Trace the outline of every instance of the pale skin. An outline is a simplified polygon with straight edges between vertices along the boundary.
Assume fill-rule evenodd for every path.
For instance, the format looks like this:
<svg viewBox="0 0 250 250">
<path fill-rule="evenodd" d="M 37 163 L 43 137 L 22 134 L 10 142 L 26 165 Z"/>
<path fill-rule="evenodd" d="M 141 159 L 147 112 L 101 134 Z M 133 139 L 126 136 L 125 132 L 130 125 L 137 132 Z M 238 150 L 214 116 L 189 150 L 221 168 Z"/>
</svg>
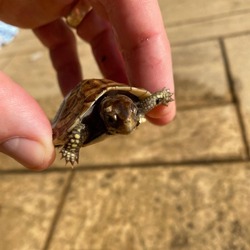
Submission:
<svg viewBox="0 0 250 250">
<path fill-rule="evenodd" d="M 165 30 L 157 0 L 143 0 L 139 1 L 131 0 L 91 0 L 92 10 L 77 28 L 77 35 L 90 44 L 96 59 L 105 78 L 124 83 L 132 83 L 137 87 L 142 87 L 153 92 L 166 87 L 174 93 L 170 47 Z M 55 158 L 55 151 L 52 142 L 52 133 L 50 123 L 43 111 L 34 99 L 30 96 L 15 82 L 3 72 L 0 72 L 0 108 L 1 112 L 0 127 L 0 151 L 12 157 L 25 166 L 31 169 L 41 170 L 50 166 Z M 61 18 L 67 15 L 76 2 L 75 0 L 25 0 L 21 1 L 11 0 L 0 0 L 0 20 L 19 27 L 32 29 L 37 37 L 49 50 L 52 63 L 57 73 L 58 81 L 64 96 L 84 77 L 79 62 L 79 56 L 76 51 L 76 46 L 74 34 Z M 157 125 L 164 125 L 172 121 L 175 115 L 175 102 L 171 102 L 168 107 L 159 107 L 149 113 L 148 120 Z"/>
</svg>

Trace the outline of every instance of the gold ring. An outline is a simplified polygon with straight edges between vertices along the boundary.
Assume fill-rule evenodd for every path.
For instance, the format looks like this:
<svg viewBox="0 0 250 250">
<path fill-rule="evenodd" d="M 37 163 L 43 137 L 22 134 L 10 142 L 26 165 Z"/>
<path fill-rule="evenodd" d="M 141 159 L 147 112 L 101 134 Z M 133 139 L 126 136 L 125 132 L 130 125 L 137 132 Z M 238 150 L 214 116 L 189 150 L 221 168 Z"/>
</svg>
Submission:
<svg viewBox="0 0 250 250">
<path fill-rule="evenodd" d="M 79 0 L 78 2 L 73 8 L 69 14 L 66 18 L 66 21 L 69 26 L 73 28 L 76 28 L 81 22 L 87 14 L 91 11 L 93 7 L 85 0 Z"/>
</svg>

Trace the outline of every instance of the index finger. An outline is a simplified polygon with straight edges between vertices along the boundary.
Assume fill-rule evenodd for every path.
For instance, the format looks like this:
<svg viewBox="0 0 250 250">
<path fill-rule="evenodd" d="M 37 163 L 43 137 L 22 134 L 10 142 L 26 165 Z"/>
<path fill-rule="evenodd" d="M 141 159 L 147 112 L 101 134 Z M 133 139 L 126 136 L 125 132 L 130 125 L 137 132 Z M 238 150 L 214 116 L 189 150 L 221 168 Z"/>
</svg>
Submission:
<svg viewBox="0 0 250 250">
<path fill-rule="evenodd" d="M 142 87 L 154 92 L 165 87 L 169 88 L 172 93 L 174 91 L 171 54 L 170 45 L 165 30 L 159 6 L 157 0 L 143 0 L 139 1 L 129 0 L 115 0 L 111 1 L 105 0 L 98 0 L 103 5 L 109 19 L 114 28 L 116 36 L 125 61 L 127 74 L 130 82 L 137 84 L 137 87 Z M 175 115 L 175 103 L 171 102 L 168 108 L 162 107 L 159 108 L 150 113 L 150 120 L 158 124 L 163 124 L 167 123 L 173 119 Z"/>
</svg>

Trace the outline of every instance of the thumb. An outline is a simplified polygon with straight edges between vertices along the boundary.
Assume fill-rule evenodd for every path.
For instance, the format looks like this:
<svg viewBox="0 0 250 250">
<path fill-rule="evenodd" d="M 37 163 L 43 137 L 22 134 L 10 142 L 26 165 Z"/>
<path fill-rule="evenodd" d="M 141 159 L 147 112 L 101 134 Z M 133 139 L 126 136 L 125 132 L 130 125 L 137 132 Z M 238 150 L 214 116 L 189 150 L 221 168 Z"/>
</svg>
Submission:
<svg viewBox="0 0 250 250">
<path fill-rule="evenodd" d="M 39 170 L 47 168 L 53 161 L 55 157 L 54 147 L 52 143 L 52 135 L 51 126 L 46 116 L 36 101 L 23 90 L 22 88 L 1 72 L 0 73 L 0 140 L 0 151 L 8 155 L 30 169 L 35 169 Z"/>
</svg>

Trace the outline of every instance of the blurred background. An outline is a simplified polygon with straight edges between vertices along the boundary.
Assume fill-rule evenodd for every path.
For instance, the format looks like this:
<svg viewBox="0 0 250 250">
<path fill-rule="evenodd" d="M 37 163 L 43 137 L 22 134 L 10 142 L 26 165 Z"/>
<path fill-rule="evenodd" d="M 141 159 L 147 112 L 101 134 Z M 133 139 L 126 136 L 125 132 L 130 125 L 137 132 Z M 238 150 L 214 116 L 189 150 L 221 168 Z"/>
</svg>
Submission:
<svg viewBox="0 0 250 250">
<path fill-rule="evenodd" d="M 148 123 L 144 124 L 129 137 L 115 137 L 90 147 L 81 150 L 80 165 L 73 170 L 58 158 L 50 169 L 40 173 L 31 172 L 4 155 L 0 154 L 0 250 L 7 250 L 134 250 L 176 250 L 180 249 L 201 250 L 241 250 L 250 249 L 250 163 L 249 159 L 250 131 L 250 1 L 242 0 L 159 0 L 172 48 L 178 112 L 175 121 L 164 127 L 157 127 Z M 23 86 L 41 105 L 50 119 L 54 116 L 62 99 L 47 52 L 29 30 L 21 30 L 13 42 L 0 50 L 0 68 Z M 96 78 L 101 77 L 88 45 L 78 42 L 85 78 Z"/>
</svg>

